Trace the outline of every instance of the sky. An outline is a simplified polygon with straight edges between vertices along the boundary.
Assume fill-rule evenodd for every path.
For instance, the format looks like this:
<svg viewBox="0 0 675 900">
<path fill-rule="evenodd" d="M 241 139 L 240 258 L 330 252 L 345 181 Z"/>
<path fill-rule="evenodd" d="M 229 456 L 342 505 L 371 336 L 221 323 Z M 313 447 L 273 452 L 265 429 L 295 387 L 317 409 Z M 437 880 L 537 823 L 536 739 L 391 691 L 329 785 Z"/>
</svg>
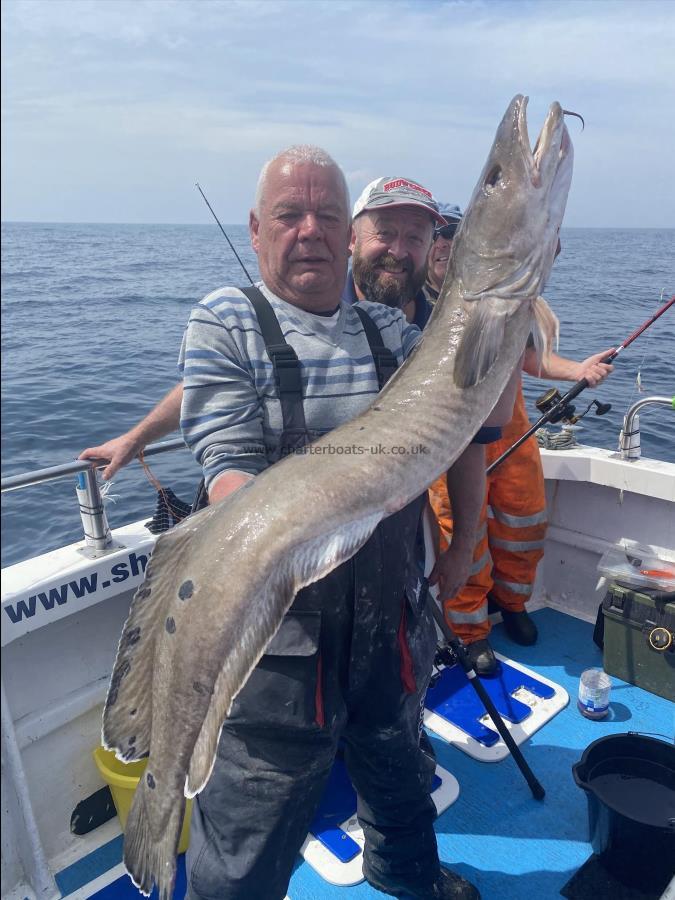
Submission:
<svg viewBox="0 0 675 900">
<path fill-rule="evenodd" d="M 2 0 L 2 220 L 203 224 L 212 220 L 194 186 L 199 181 L 224 224 L 246 223 L 260 166 L 284 146 L 308 142 L 325 148 L 344 169 L 354 200 L 368 181 L 386 174 L 419 180 L 442 201 L 466 205 L 486 158 L 499 120 L 515 93 L 529 95 L 529 132 L 533 144 L 551 101 L 585 116 L 585 130 L 576 118 L 567 121 L 575 148 L 575 171 L 564 225 L 594 227 L 675 227 L 675 0 L 482 0 L 357 0 Z"/>
</svg>

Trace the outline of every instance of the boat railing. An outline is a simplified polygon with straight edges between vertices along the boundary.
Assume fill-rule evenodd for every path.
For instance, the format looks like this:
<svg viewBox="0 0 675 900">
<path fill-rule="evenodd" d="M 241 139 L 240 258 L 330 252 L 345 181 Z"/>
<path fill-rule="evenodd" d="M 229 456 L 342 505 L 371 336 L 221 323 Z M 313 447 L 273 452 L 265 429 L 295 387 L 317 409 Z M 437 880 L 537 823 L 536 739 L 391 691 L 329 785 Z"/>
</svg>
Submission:
<svg viewBox="0 0 675 900">
<path fill-rule="evenodd" d="M 75 460 L 75 461 L 1 479 L 1 492 L 3 493 L 76 475 L 76 491 L 83 528 L 87 554 L 93 558 L 103 555 L 111 550 L 113 543 L 105 512 L 104 500 L 99 486 L 96 471 L 108 465 L 109 459 L 97 459 Z M 143 451 L 143 458 L 183 448 L 185 444 L 181 437 L 172 440 L 149 445 Z"/>
<path fill-rule="evenodd" d="M 620 435 L 619 455 L 621 459 L 630 460 L 640 459 L 641 453 L 640 442 L 639 411 L 649 405 L 659 405 L 668 406 L 675 409 L 675 397 L 651 396 L 637 401 L 630 407 L 624 418 L 623 425 Z"/>
<path fill-rule="evenodd" d="M 104 501 L 95 472 L 109 463 L 108 459 L 97 459 L 79 460 L 0 479 L 1 493 L 20 489 L 70 476 L 77 475 L 76 490 L 83 527 L 87 554 L 93 557 L 105 554 L 111 548 L 112 538 L 105 514 Z M 675 408 L 675 397 L 654 396 L 640 399 L 632 405 L 625 416 L 621 433 L 619 455 L 622 459 L 633 460 L 640 458 L 639 410 L 649 405 L 663 405 Z M 144 458 L 184 448 L 185 444 L 181 437 L 171 440 L 148 445 L 143 452 Z"/>
</svg>

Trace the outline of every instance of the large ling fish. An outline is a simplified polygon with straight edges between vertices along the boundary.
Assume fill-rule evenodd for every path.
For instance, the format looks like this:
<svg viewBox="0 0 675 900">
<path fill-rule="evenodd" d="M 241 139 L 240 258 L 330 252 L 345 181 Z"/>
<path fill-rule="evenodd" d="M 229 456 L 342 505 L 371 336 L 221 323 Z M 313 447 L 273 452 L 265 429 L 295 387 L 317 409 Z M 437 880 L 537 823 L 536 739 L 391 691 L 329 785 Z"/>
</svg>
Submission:
<svg viewBox="0 0 675 900">
<path fill-rule="evenodd" d="M 222 502 L 195 515 L 159 538 L 142 587 L 136 593 L 122 634 L 104 713 L 102 741 L 124 761 L 149 755 L 147 769 L 135 796 L 126 827 L 124 861 L 134 883 L 146 894 L 156 881 L 162 900 L 171 897 L 175 875 L 175 859 L 186 796 L 195 796 L 209 779 L 222 726 L 234 699 L 275 634 L 298 589 L 324 576 L 357 552 L 381 520 L 419 496 L 461 453 L 491 411 L 518 364 L 531 331 L 543 348 L 558 324 L 540 295 L 553 261 L 571 177 L 572 149 L 560 104 L 552 104 L 533 153 L 526 128 L 526 98 L 518 95 L 509 105 L 455 241 L 450 269 L 423 340 L 366 411 L 313 444 L 314 452 L 284 458 Z M 374 450 L 403 444 L 424 446 L 427 452 L 383 457 Z M 368 448 L 363 454 L 320 452 L 327 445 Z"/>
</svg>

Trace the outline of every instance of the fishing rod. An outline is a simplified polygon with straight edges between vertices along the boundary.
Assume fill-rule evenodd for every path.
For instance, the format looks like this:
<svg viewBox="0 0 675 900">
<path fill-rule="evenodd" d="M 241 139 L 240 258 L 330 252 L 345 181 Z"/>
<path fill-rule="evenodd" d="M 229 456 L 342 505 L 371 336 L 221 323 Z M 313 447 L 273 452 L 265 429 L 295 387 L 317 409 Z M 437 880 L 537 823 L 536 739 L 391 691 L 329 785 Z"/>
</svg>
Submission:
<svg viewBox="0 0 675 900">
<path fill-rule="evenodd" d="M 254 282 L 235 248 L 206 197 L 199 183 L 195 184 L 210 211 L 229 245 L 236 258 L 241 266 L 251 285 L 254 285 Z"/>
<path fill-rule="evenodd" d="M 486 473 L 488 475 L 517 449 L 543 425 L 561 418 L 567 405 L 590 385 L 585 377 L 574 384 L 572 388 L 548 409 L 533 426 L 529 429 L 511 446 L 487 468 Z M 675 294 L 659 310 L 630 335 L 620 346 L 601 361 L 608 364 L 613 362 L 619 355 L 624 350 L 675 303 Z"/>
<path fill-rule="evenodd" d="M 423 588 L 426 592 L 433 617 L 442 634 L 445 645 L 438 649 L 436 659 L 446 666 L 451 666 L 458 662 L 461 666 L 470 684 L 476 692 L 491 720 L 525 779 L 535 799 L 542 800 L 545 795 L 545 790 L 532 771 L 518 745 L 506 726 L 501 716 L 472 664 L 463 641 L 454 633 L 447 621 L 438 599 L 438 588 L 430 586 L 428 577 L 422 579 Z M 431 525 L 429 519 L 431 514 L 428 507 L 423 516 L 423 529 L 426 557 L 433 563 L 435 552 Z"/>
<path fill-rule="evenodd" d="M 254 282 L 221 223 L 210 204 L 199 183 L 195 183 L 196 186 L 217 224 L 227 241 L 231 249 L 252 286 Z M 204 508 L 208 503 L 208 495 L 205 484 L 205 479 L 202 478 L 198 486 L 197 492 L 192 504 L 191 509 L 192 514 Z"/>
</svg>

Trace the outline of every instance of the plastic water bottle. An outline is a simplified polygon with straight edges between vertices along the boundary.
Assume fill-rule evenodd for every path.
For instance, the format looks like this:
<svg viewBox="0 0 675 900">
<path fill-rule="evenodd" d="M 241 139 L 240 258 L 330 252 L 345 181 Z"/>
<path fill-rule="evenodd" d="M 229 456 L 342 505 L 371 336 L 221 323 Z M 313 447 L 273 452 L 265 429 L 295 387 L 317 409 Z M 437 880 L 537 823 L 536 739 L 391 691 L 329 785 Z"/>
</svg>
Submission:
<svg viewBox="0 0 675 900">
<path fill-rule="evenodd" d="M 611 688 L 611 679 L 602 669 L 593 669 L 584 670 L 580 679 L 577 705 L 580 712 L 586 717 L 592 719 L 602 719 L 608 714 Z"/>
</svg>

